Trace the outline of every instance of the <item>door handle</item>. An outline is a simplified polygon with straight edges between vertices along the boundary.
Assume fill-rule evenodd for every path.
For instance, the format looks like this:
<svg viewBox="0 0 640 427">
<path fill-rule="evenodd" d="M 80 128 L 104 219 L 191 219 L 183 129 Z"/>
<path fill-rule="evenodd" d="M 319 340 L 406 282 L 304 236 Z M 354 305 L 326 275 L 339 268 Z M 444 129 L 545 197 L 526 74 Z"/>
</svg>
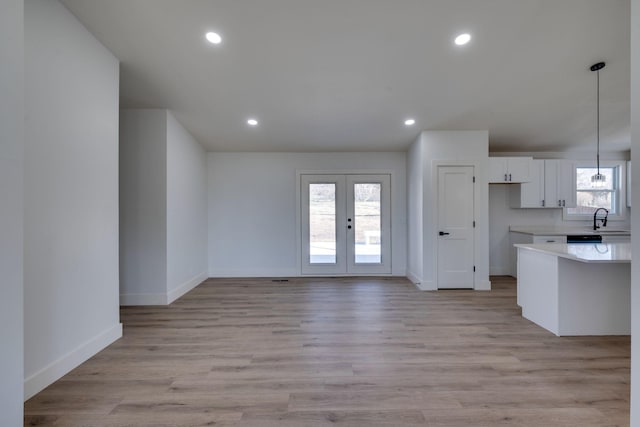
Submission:
<svg viewBox="0 0 640 427">
<path fill-rule="evenodd" d="M 440 236 L 449 235 L 451 234 L 448 232 L 446 232 L 440 231 L 439 234 Z"/>
</svg>

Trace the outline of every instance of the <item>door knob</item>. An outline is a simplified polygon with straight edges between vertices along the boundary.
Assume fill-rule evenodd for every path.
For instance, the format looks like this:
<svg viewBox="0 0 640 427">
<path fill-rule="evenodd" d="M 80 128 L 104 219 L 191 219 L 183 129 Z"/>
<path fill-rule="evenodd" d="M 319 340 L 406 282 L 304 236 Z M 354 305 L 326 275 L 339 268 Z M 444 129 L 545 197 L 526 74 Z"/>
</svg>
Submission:
<svg viewBox="0 0 640 427">
<path fill-rule="evenodd" d="M 451 234 L 447 232 L 440 231 L 439 234 L 440 236 L 449 235 Z"/>
</svg>

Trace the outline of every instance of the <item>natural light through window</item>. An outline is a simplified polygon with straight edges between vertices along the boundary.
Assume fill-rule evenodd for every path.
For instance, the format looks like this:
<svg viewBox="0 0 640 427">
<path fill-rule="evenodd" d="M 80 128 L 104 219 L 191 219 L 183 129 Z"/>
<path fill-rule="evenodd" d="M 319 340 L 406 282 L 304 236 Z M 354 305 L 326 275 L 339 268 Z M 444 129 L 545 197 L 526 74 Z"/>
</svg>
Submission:
<svg viewBox="0 0 640 427">
<path fill-rule="evenodd" d="M 582 167 L 578 166 L 576 169 L 576 208 L 567 208 L 567 214 L 574 216 L 591 216 L 599 208 L 604 208 L 608 210 L 610 215 L 615 215 L 619 214 L 620 205 L 619 200 L 619 169 L 617 166 L 613 167 L 600 167 L 600 173 L 604 175 L 606 179 L 604 183 L 596 183 L 592 182 L 591 177 L 598 172 L 596 167 Z"/>
</svg>

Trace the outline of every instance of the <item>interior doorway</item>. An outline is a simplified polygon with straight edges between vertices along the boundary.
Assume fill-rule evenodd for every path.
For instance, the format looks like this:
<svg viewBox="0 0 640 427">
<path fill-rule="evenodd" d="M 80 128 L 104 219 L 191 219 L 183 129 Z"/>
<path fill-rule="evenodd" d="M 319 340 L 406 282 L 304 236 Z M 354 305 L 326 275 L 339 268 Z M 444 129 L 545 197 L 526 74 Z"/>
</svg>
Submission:
<svg viewBox="0 0 640 427">
<path fill-rule="evenodd" d="M 438 205 L 437 210 L 438 214 L 437 275 L 437 285 L 438 289 L 457 288 L 474 288 L 474 258 L 475 218 L 474 203 L 475 181 L 473 166 L 438 166 Z"/>
</svg>

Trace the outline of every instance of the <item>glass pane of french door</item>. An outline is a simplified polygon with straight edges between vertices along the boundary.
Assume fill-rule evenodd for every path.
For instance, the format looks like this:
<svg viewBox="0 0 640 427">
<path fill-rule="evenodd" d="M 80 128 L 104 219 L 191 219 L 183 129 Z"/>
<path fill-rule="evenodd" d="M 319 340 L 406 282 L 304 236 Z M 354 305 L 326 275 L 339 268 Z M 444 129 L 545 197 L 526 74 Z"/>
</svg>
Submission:
<svg viewBox="0 0 640 427">
<path fill-rule="evenodd" d="M 363 264 L 372 263 L 379 264 L 381 261 L 381 201 L 382 185 L 379 183 L 354 183 L 353 187 L 354 207 L 355 257 L 355 263 Z"/>
<path fill-rule="evenodd" d="M 345 180 L 344 175 L 305 175 L 300 175 L 301 203 L 301 273 L 306 274 L 339 274 L 346 272 L 345 244 L 346 240 L 345 197 Z"/>
<path fill-rule="evenodd" d="M 309 183 L 309 264 L 336 264 L 336 183 Z"/>
</svg>

